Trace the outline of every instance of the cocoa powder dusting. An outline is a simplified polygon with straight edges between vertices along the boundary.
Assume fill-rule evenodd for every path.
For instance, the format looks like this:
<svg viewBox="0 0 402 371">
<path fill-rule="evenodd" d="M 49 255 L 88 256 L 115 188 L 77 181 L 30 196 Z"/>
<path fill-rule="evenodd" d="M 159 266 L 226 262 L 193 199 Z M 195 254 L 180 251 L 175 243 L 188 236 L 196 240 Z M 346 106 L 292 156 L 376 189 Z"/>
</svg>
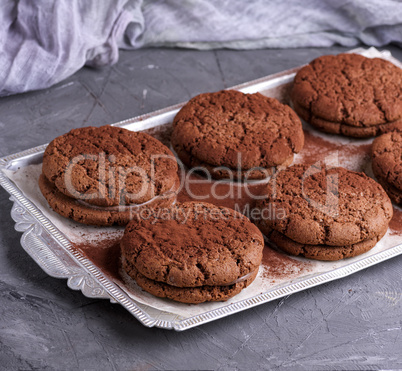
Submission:
<svg viewBox="0 0 402 371">
<path fill-rule="evenodd" d="M 321 161 L 331 166 L 341 166 L 353 171 L 363 172 L 367 172 L 370 161 L 370 155 L 371 143 L 366 143 L 357 139 L 358 142 L 353 144 L 345 144 L 332 142 L 316 135 L 308 129 L 304 131 L 305 137 L 305 144 L 301 152 L 297 156 L 294 163 L 303 164 L 313 164 Z"/>
<path fill-rule="evenodd" d="M 169 148 L 170 148 L 170 140 L 173 128 L 172 124 L 168 122 L 168 124 L 157 126 L 153 128 L 147 129 L 142 132 L 144 132 L 152 136 L 160 141 Z"/>
<path fill-rule="evenodd" d="M 343 145 L 342 148 L 342 153 L 345 157 L 348 156 L 357 156 L 355 155 L 363 156 L 367 158 L 371 157 L 370 156 L 371 142 L 370 144 L 352 145 Z"/>
<path fill-rule="evenodd" d="M 74 246 L 78 249 L 90 260 L 107 275 L 111 278 L 121 279 L 119 274 L 120 258 L 120 236 L 110 237 L 105 237 L 100 234 L 97 239 L 91 239 L 90 241 L 86 242 L 75 243 Z"/>
<path fill-rule="evenodd" d="M 313 163 L 318 161 L 324 158 L 329 152 L 337 150 L 342 146 L 341 144 L 332 142 L 315 135 L 308 130 L 304 130 L 304 134 L 305 140 L 303 148 L 298 155 L 298 163 Z"/>
<path fill-rule="evenodd" d="M 278 99 L 281 103 L 289 105 L 290 101 L 290 93 L 293 86 L 293 80 L 292 82 L 280 85 L 274 89 L 271 88 L 265 91 L 260 91 L 260 93 L 269 97 Z"/>
<path fill-rule="evenodd" d="M 179 202 L 183 202 L 195 200 L 212 203 L 218 206 L 227 207 L 246 214 L 249 213 L 247 207 L 252 205 L 253 201 L 257 196 L 261 196 L 264 194 L 266 187 L 266 183 L 248 183 L 241 185 L 231 182 L 207 180 L 201 176 L 193 173 L 189 176 L 185 176 L 184 182 L 182 178 L 182 188 L 177 199 Z"/>
<path fill-rule="evenodd" d="M 312 268 L 312 263 L 306 261 L 306 262 L 294 259 L 283 253 L 277 251 L 273 249 L 273 248 L 266 244 L 264 248 L 263 255 L 262 264 L 264 269 L 263 272 L 263 277 L 272 281 L 273 282 L 280 279 L 290 279 L 305 273 L 309 272 Z"/>
<path fill-rule="evenodd" d="M 391 235 L 401 235 L 402 237 L 402 211 L 401 211 L 395 207 L 394 206 L 393 211 L 394 213 L 389 225 Z"/>
</svg>

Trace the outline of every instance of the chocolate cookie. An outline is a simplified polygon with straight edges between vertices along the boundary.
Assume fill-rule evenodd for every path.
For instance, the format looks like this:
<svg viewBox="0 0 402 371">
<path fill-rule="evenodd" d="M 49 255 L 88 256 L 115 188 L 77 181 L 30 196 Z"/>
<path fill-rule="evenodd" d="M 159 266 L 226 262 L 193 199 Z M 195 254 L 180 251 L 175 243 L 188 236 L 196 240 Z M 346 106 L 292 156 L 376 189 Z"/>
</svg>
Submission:
<svg viewBox="0 0 402 371">
<path fill-rule="evenodd" d="M 147 134 L 110 126 L 99 127 L 89 127 L 73 130 L 53 140 L 45 150 L 43 161 L 42 174 L 39 180 L 39 185 L 42 193 L 54 211 L 63 216 L 85 224 L 100 225 L 124 225 L 138 212 L 147 207 L 168 206 L 174 203 L 180 183 L 177 172 L 178 168 L 175 158 L 169 149 L 160 142 Z"/>
<path fill-rule="evenodd" d="M 218 167 L 208 164 L 197 159 L 181 148 L 178 148 L 176 153 L 178 157 L 187 168 L 195 170 L 205 176 L 211 175 L 211 177 L 215 179 L 246 180 L 264 179 L 272 175 L 277 170 L 281 170 L 291 165 L 293 161 L 293 155 L 290 157 L 283 163 L 275 167 L 267 168 L 254 168 L 244 171 L 240 169 L 233 169 L 226 167 Z"/>
<path fill-rule="evenodd" d="M 140 205 L 131 205 L 121 206 L 103 207 L 91 205 L 79 200 L 74 199 L 63 194 L 42 174 L 39 176 L 39 186 L 42 193 L 49 205 L 56 213 L 80 223 L 99 226 L 125 225 L 137 214 L 148 208 L 156 209 L 170 206 L 176 201 L 176 191 L 179 186 L 179 179 L 171 192 L 166 192 L 164 195 L 156 197 L 152 200 Z"/>
<path fill-rule="evenodd" d="M 171 141 L 173 148 L 183 162 L 189 167 L 200 166 L 212 170 L 211 177 L 220 178 L 238 179 L 246 177 L 250 179 L 261 179 L 272 173 L 272 168 L 291 162 L 294 154 L 302 149 L 304 142 L 304 136 L 300 120 L 291 108 L 274 99 L 258 94 L 245 94 L 232 90 L 202 94 L 193 98 L 179 111 L 174 120 Z"/>
<path fill-rule="evenodd" d="M 378 179 L 398 190 L 402 193 L 402 131 L 398 132 L 394 131 L 383 135 L 375 139 L 372 144 L 371 157 L 372 155 L 372 166 L 374 174 Z"/>
<path fill-rule="evenodd" d="M 310 111 L 302 107 L 296 103 L 292 103 L 295 110 L 303 120 L 315 127 L 325 132 L 333 134 L 340 134 L 346 136 L 360 138 L 364 138 L 369 137 L 376 136 L 395 130 L 402 130 L 402 119 L 397 120 L 389 123 L 366 127 L 358 127 L 347 125 L 343 123 L 333 122 L 327 121 L 321 118 L 312 115 Z"/>
<path fill-rule="evenodd" d="M 355 244 L 344 246 L 315 245 L 303 244 L 296 242 L 277 231 L 271 230 L 267 236 L 271 242 L 272 242 L 281 250 L 289 254 L 296 256 L 303 256 L 310 259 L 326 261 L 335 261 L 360 255 L 372 249 L 383 236 L 383 235 L 362 241 Z"/>
<path fill-rule="evenodd" d="M 134 132 L 121 128 L 109 126 L 89 127 L 75 129 L 53 140 L 45 150 L 43 161 L 43 175 L 62 193 L 70 197 L 83 200 L 89 204 L 100 206 L 114 206 L 134 204 L 141 204 L 172 189 L 177 180 L 177 173 L 178 167 L 173 154 L 168 148 L 156 139 L 145 133 L 139 132 Z"/>
<path fill-rule="evenodd" d="M 340 167 L 336 168 L 327 168 L 316 165 L 296 165 L 280 172 L 267 184 L 267 198 L 256 202 L 257 210 L 269 210 L 265 214 L 261 212 L 261 216 L 256 222 L 263 231 L 274 229 L 294 241 L 302 244 L 315 245 L 344 246 L 351 245 L 383 235 L 387 229 L 393 214 L 392 205 L 387 195 L 381 186 L 363 173 L 353 172 Z"/>
<path fill-rule="evenodd" d="M 189 290 L 193 293 L 199 293 L 199 300 L 204 301 L 206 293 L 211 291 L 210 286 L 226 286 L 216 289 L 216 293 L 224 292 L 225 297 L 231 293 L 236 294 L 238 288 L 246 284 L 236 285 L 236 290 L 227 290 L 235 283 L 245 282 L 249 283 L 261 262 L 264 243 L 261 232 L 245 216 L 230 209 L 206 203 L 189 202 L 176 205 L 170 208 L 153 213 L 139 215 L 128 224 L 121 242 L 121 248 L 123 260 L 127 274 L 134 279 L 143 276 L 149 280 L 157 282 L 157 288 L 152 289 L 152 294 L 156 290 L 160 291 L 164 285 L 183 289 L 203 287 L 200 292 L 196 290 Z M 214 294 L 219 300 L 223 300 L 221 294 Z M 174 290 L 175 296 L 180 291 Z"/>
<path fill-rule="evenodd" d="M 398 205 L 402 205 L 402 191 L 399 189 L 390 184 L 379 178 L 377 178 L 377 179 L 379 183 L 387 193 L 390 198 L 394 203 Z"/>
<path fill-rule="evenodd" d="M 329 132 L 361 137 L 379 134 L 389 129 L 389 126 L 401 126 L 402 112 L 402 70 L 388 61 L 377 58 L 371 59 L 355 54 L 342 54 L 335 56 L 321 56 L 297 72 L 291 94 L 291 98 L 297 113 L 307 121 L 325 131 Z"/>
<path fill-rule="evenodd" d="M 171 299 L 179 302 L 191 304 L 197 304 L 209 301 L 225 301 L 239 293 L 252 282 L 253 282 L 258 272 L 258 269 L 250 273 L 247 279 L 229 285 L 221 286 L 209 286 L 189 287 L 183 288 L 169 285 L 165 283 L 149 279 L 137 271 L 134 266 L 128 265 L 123 262 L 123 266 L 126 271 L 130 271 L 130 275 L 141 288 L 153 295 L 158 297 Z"/>
</svg>

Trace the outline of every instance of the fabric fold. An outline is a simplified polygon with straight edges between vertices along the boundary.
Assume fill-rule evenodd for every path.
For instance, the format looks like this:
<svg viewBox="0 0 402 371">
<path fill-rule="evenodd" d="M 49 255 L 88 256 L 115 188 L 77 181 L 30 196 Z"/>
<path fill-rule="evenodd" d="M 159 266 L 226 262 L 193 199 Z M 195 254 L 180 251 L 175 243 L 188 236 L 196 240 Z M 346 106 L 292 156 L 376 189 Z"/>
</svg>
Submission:
<svg viewBox="0 0 402 371">
<path fill-rule="evenodd" d="M 380 3 L 375 0 L 307 0 L 303 2 L 292 0 L 286 1 L 244 0 L 105 0 L 101 2 L 94 0 L 18 0 L 3 0 L 0 10 L 0 96 L 46 88 L 68 77 L 84 66 L 99 67 L 116 63 L 119 56 L 119 49 L 134 50 L 143 47 L 179 47 L 206 50 L 220 48 L 245 49 L 270 48 L 327 47 L 337 44 L 350 47 L 360 44 L 383 46 L 393 42 L 402 46 L 402 3 L 397 0 L 385 0 Z"/>
</svg>

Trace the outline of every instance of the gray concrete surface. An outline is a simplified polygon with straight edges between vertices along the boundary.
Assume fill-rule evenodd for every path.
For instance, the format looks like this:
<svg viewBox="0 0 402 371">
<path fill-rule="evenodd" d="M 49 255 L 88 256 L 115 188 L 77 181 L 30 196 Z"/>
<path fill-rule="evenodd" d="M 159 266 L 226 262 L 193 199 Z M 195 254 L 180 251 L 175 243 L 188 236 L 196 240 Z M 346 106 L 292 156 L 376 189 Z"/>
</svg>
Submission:
<svg viewBox="0 0 402 371">
<path fill-rule="evenodd" d="M 255 370 L 264 369 L 297 370 L 349 370 L 402 369 L 402 255 L 343 279 L 301 292 L 181 333 L 145 327 L 121 307 L 106 300 L 93 300 L 67 288 L 66 281 L 48 277 L 22 249 L 10 215 L 11 205 L 6 192 L 0 189 L 0 369 L 81 370 Z M 99 70 L 84 68 L 69 79 L 49 89 L 0 99 L 0 157 L 48 142 L 56 136 L 76 127 L 107 124 L 148 112 L 186 100 L 198 93 L 217 90 L 306 63 L 318 55 L 342 52 L 344 48 L 335 47 L 328 49 L 261 50 L 257 51 L 202 51 L 157 49 L 122 52 L 118 64 Z M 402 49 L 389 47 L 395 56 L 402 61 Z"/>
</svg>

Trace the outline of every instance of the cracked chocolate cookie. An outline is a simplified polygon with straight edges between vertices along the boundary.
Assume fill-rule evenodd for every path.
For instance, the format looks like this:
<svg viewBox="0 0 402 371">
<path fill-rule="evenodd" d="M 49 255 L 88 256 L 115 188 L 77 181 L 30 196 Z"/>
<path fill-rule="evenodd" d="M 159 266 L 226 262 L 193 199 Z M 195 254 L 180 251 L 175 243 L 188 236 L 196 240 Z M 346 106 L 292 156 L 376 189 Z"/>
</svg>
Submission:
<svg viewBox="0 0 402 371">
<path fill-rule="evenodd" d="M 264 243 L 263 236 L 256 226 L 245 216 L 230 209 L 206 203 L 190 202 L 177 204 L 170 208 L 137 216 L 127 226 L 121 242 L 123 266 L 128 275 L 139 283 L 144 289 L 156 295 L 156 291 L 164 291 L 166 296 L 179 301 L 185 301 L 181 297 L 183 290 L 187 290 L 192 298 L 190 302 L 198 302 L 208 300 L 224 300 L 234 295 L 253 280 L 261 262 Z"/>
<path fill-rule="evenodd" d="M 398 204 L 402 204 L 402 132 L 397 132 L 395 131 L 382 135 L 374 140 L 372 144 L 371 154 L 372 158 L 372 167 L 374 175 L 383 186 L 392 200 Z"/>
<path fill-rule="evenodd" d="M 299 243 L 287 237 L 283 234 L 275 230 L 271 230 L 266 235 L 271 242 L 282 251 L 295 256 L 302 256 L 311 259 L 325 261 L 334 261 L 348 258 L 360 255 L 372 249 L 383 236 L 385 234 L 350 245 L 342 246 L 317 245 L 305 244 Z"/>
<path fill-rule="evenodd" d="M 170 205 L 175 201 L 175 195 L 179 186 L 178 167 L 174 156 L 168 148 L 156 139 L 145 133 L 109 126 L 87 127 L 73 130 L 53 140 L 46 148 L 43 159 L 42 175 L 39 181 L 40 189 L 52 208 L 60 214 L 82 223 L 100 225 L 126 224 L 139 207 L 148 203 Z"/>
<path fill-rule="evenodd" d="M 116 225 L 125 226 L 133 217 L 133 216 L 148 208 L 154 208 L 152 209 L 167 207 L 171 206 L 176 201 L 176 190 L 179 186 L 179 179 L 171 192 L 166 192 L 164 195 L 156 197 L 152 200 L 140 205 L 136 205 L 104 207 L 91 205 L 62 194 L 42 173 L 39 178 L 39 186 L 42 193 L 49 205 L 56 213 L 80 223 L 99 226 L 109 226 Z"/>
<path fill-rule="evenodd" d="M 150 279 L 138 272 L 134 266 L 126 262 L 124 265 L 126 270 L 130 271 L 130 275 L 142 289 L 153 295 L 158 297 L 171 299 L 180 302 L 190 304 L 195 304 L 212 301 L 225 301 L 239 293 L 251 283 L 253 282 L 258 273 L 258 269 L 252 272 L 246 279 L 229 285 L 219 286 L 210 286 L 206 285 L 197 287 L 178 287 Z"/>
<path fill-rule="evenodd" d="M 356 54 L 341 54 L 334 56 L 324 56 L 317 58 L 297 72 L 291 93 L 291 97 L 295 111 L 306 121 L 323 131 L 357 137 L 366 137 L 380 134 L 396 128 L 402 128 L 402 70 L 388 61 L 377 58 L 370 59 Z"/>
<path fill-rule="evenodd" d="M 295 165 L 276 174 L 267 185 L 266 199 L 256 201 L 255 208 L 261 210 L 260 217 L 256 219 L 256 223 L 265 235 L 270 235 L 272 229 L 296 243 L 304 245 L 320 245 L 324 247 L 348 247 L 366 241 L 366 247 L 369 240 L 377 239 L 385 234 L 393 214 L 392 204 L 380 184 L 362 173 L 353 172 L 343 168 L 328 168 L 317 165 Z"/>
<path fill-rule="evenodd" d="M 365 127 L 357 127 L 348 125 L 341 123 L 335 122 L 331 122 L 315 116 L 311 115 L 308 110 L 300 106 L 296 103 L 292 103 L 295 110 L 303 120 L 309 123 L 313 126 L 327 133 L 336 134 L 340 134 L 346 136 L 358 138 L 364 138 L 368 137 L 377 136 L 395 130 L 402 130 L 402 119 L 397 120 L 389 123 L 382 124 Z"/>
<path fill-rule="evenodd" d="M 279 166 L 286 166 L 292 162 L 294 153 L 300 152 L 304 143 L 304 136 L 300 120 L 292 109 L 275 99 L 267 97 L 259 93 L 253 94 L 246 94 L 232 90 L 213 93 L 201 94 L 193 98 L 179 111 L 174 120 L 171 141 L 173 148 L 186 166 L 190 168 L 198 167 L 206 169 L 213 178 L 220 179 L 224 178 L 236 180 L 243 179 L 261 179 L 271 175 L 274 169 Z"/>
</svg>

